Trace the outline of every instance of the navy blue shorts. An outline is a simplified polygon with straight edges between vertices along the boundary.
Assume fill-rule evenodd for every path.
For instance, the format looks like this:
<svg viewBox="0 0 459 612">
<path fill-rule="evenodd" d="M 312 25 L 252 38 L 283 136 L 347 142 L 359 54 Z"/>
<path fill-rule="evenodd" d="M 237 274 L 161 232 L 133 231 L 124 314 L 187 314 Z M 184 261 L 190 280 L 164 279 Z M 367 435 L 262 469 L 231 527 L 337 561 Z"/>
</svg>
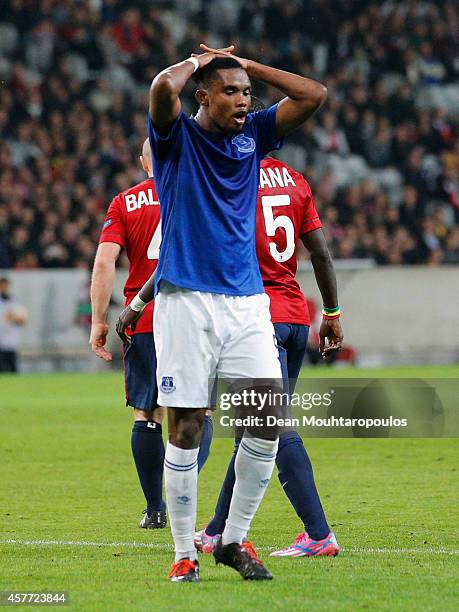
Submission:
<svg viewBox="0 0 459 612">
<path fill-rule="evenodd" d="M 130 345 L 123 345 L 125 381 L 126 399 L 126 405 L 142 410 L 149 411 L 154 410 L 157 406 L 157 401 L 158 393 L 156 379 L 156 369 L 157 365 L 154 339 L 152 333 L 140 333 L 135 334 L 131 337 L 132 341 Z"/>
<path fill-rule="evenodd" d="M 307 343 L 309 330 L 309 326 L 305 325 L 281 323 L 275 323 L 274 326 L 278 348 L 285 391 L 291 395 L 294 391 L 297 379 L 302 365 Z"/>
</svg>

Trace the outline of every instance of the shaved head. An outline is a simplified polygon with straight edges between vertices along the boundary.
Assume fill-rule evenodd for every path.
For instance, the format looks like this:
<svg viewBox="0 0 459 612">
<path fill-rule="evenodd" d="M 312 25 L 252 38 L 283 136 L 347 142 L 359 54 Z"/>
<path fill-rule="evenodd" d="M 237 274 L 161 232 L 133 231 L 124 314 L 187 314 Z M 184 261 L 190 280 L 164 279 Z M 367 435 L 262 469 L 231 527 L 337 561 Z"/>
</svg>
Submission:
<svg viewBox="0 0 459 612">
<path fill-rule="evenodd" d="M 244 70 L 236 59 L 228 57 L 216 57 L 203 68 L 196 71 L 196 72 L 192 77 L 194 81 L 198 84 L 198 86 L 207 88 L 211 86 L 212 82 L 219 78 L 218 72 L 221 70 L 233 69 Z"/>
<path fill-rule="evenodd" d="M 148 137 L 144 142 L 142 147 L 141 160 L 142 166 L 149 176 L 153 176 L 153 171 L 152 156 L 150 142 Z"/>
<path fill-rule="evenodd" d="M 150 144 L 149 139 L 148 137 L 144 142 L 143 144 L 142 151 L 142 157 L 149 163 L 150 167 L 152 163 L 152 157 Z"/>
</svg>

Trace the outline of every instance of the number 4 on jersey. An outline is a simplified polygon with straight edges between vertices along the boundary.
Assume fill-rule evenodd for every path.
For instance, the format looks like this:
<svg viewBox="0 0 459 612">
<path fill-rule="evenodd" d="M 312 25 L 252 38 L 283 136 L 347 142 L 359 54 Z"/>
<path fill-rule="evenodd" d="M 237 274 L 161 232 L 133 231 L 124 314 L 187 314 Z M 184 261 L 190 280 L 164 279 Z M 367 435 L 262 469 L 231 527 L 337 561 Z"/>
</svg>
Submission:
<svg viewBox="0 0 459 612">
<path fill-rule="evenodd" d="M 293 222 L 287 215 L 280 215 L 274 218 L 273 209 L 274 206 L 290 206 L 290 196 L 286 194 L 281 195 L 262 196 L 261 200 L 267 235 L 271 237 L 275 235 L 278 228 L 284 228 L 286 236 L 286 247 L 284 251 L 279 251 L 275 242 L 269 242 L 270 253 L 276 262 L 284 262 L 290 259 L 293 255 L 295 251 L 295 235 Z"/>
<path fill-rule="evenodd" d="M 159 255 L 162 236 L 161 229 L 161 220 L 160 220 L 150 242 L 147 252 L 147 258 L 150 260 L 155 260 L 159 259 Z"/>
</svg>

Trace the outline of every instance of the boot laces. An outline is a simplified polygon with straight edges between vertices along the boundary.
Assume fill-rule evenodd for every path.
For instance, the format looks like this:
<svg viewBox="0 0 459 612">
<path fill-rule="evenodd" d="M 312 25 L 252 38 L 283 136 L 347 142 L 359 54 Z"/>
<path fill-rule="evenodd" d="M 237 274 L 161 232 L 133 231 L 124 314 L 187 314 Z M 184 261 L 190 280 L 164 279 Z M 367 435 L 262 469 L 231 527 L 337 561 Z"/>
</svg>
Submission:
<svg viewBox="0 0 459 612">
<path fill-rule="evenodd" d="M 241 548 L 245 551 L 247 552 L 251 559 L 253 559 L 256 563 L 261 565 L 262 563 L 257 554 L 255 549 L 254 549 L 253 545 L 250 541 L 246 541 L 241 544 Z"/>
<path fill-rule="evenodd" d="M 196 562 L 189 559 L 182 559 L 172 565 L 171 570 L 168 577 L 181 576 L 185 575 L 191 570 L 196 570 Z"/>
</svg>

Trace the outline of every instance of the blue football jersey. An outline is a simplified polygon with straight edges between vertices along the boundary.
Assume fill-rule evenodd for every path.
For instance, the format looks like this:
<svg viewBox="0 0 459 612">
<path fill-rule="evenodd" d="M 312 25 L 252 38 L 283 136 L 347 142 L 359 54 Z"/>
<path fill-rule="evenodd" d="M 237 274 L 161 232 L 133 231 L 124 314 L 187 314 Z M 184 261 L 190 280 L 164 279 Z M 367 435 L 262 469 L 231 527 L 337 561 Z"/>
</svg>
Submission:
<svg viewBox="0 0 459 612">
<path fill-rule="evenodd" d="M 166 136 L 160 136 L 149 115 L 148 132 L 153 155 L 154 173 L 161 211 L 162 227 L 162 240 L 156 276 L 156 292 L 162 279 L 177 286 L 193 290 L 237 296 L 251 295 L 264 292 L 256 254 L 255 235 L 256 207 L 260 160 L 272 150 L 280 148 L 281 143 L 276 134 L 275 121 L 277 106 L 248 115 L 242 133 L 218 136 L 204 129 L 192 118 L 181 112 Z"/>
</svg>

